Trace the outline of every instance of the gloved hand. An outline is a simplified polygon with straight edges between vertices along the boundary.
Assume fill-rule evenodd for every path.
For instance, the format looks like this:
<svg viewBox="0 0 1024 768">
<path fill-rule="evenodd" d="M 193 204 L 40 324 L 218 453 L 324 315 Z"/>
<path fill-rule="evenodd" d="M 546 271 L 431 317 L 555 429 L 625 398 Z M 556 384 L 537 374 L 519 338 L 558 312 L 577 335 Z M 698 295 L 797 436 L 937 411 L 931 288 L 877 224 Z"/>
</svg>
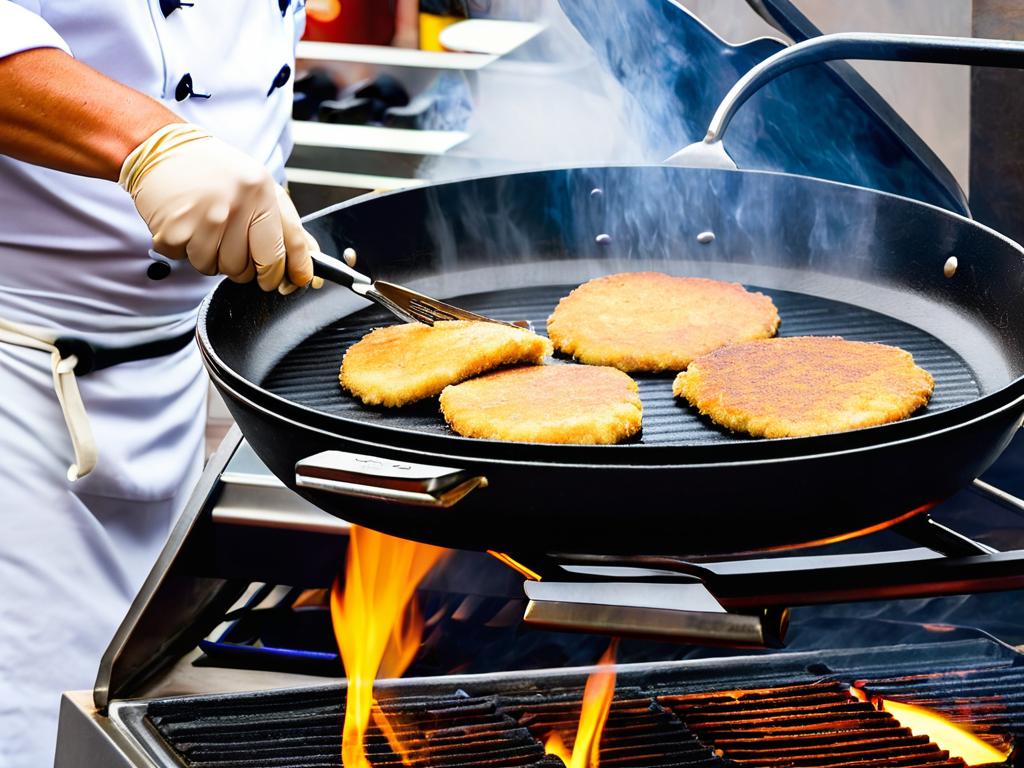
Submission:
<svg viewBox="0 0 1024 768">
<path fill-rule="evenodd" d="M 118 183 L 128 192 L 153 235 L 153 250 L 172 259 L 187 259 L 201 274 L 224 274 L 237 283 L 256 279 L 262 290 L 287 293 L 314 280 L 310 252 L 319 250 L 314 238 L 306 232 L 288 195 L 261 164 L 192 124 L 180 123 L 163 126 L 125 158 Z"/>
</svg>

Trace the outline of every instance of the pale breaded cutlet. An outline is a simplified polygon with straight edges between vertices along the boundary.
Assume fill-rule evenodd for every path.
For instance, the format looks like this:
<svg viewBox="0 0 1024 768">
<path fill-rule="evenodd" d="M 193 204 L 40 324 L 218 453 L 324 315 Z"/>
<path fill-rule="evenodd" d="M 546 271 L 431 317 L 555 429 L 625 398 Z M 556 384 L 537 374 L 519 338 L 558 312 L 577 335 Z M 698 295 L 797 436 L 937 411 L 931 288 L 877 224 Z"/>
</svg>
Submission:
<svg viewBox="0 0 1024 768">
<path fill-rule="evenodd" d="M 441 411 L 454 432 L 467 437 L 523 442 L 577 444 L 613 444 L 629 438 L 641 430 L 642 408 L 637 385 L 628 375 L 614 368 L 561 364 L 514 368 L 496 372 L 459 384 L 446 387 L 440 395 Z"/>
<path fill-rule="evenodd" d="M 556 349 L 586 364 L 613 366 L 627 372 L 658 372 L 683 370 L 694 358 L 728 344 L 771 337 L 776 333 L 780 322 L 778 311 L 770 298 L 761 293 L 749 291 L 739 284 L 701 278 L 677 277 L 654 272 L 616 274 L 595 279 L 581 285 L 560 301 L 548 321 L 547 331 Z"/>
<path fill-rule="evenodd" d="M 529 363 L 538 364 L 552 352 L 551 342 L 528 330 L 483 321 L 445 321 L 429 326 L 417 322 L 375 329 L 351 346 L 344 355 L 339 376 L 341 386 L 367 404 L 397 407 L 439 394 L 444 387 L 498 367 Z"/>
<path fill-rule="evenodd" d="M 787 337 L 731 345 L 695 359 L 674 381 L 673 394 L 682 397 L 713 421 L 732 430 L 770 438 L 817 435 L 874 426 L 904 419 L 928 403 L 935 384 L 931 374 L 915 364 L 911 354 L 899 348 L 875 343 L 848 341 L 838 337 Z"/>
</svg>

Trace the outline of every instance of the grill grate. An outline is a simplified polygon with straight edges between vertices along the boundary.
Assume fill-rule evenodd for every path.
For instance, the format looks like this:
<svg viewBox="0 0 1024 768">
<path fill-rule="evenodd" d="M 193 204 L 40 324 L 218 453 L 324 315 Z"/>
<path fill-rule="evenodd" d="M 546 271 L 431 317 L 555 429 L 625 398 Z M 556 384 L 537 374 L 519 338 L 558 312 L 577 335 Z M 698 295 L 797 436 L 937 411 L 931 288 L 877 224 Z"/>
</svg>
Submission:
<svg viewBox="0 0 1024 768">
<path fill-rule="evenodd" d="M 400 410 L 367 408 L 341 390 L 337 378 L 343 351 L 373 328 L 394 323 L 393 316 L 373 306 L 356 313 L 308 338 L 282 359 L 262 383 L 262 387 L 293 402 L 339 416 L 364 422 L 424 433 L 451 435 L 439 412 L 435 398 Z M 974 375 L 965 361 L 935 337 L 902 321 L 848 304 L 786 291 L 758 289 L 772 297 L 782 317 L 781 336 L 840 335 L 851 340 L 879 342 L 898 346 L 912 353 L 917 363 L 934 375 L 936 385 L 932 401 L 921 413 L 930 413 L 962 405 L 982 394 Z M 721 430 L 672 397 L 671 387 L 673 375 L 637 375 L 644 412 L 643 436 L 635 442 L 643 444 L 680 445 L 755 439 Z M 575 286 L 546 286 L 455 297 L 448 300 L 469 310 L 504 320 L 529 319 L 539 333 L 546 333 L 546 320 L 559 300 Z"/>
<path fill-rule="evenodd" d="M 232 698 L 196 705 L 195 700 L 174 700 L 150 704 L 147 718 L 189 768 L 244 768 L 278 766 L 293 768 L 335 768 L 340 765 L 341 725 L 344 710 L 342 694 L 336 689 L 313 695 L 260 694 L 247 699 Z M 524 727 L 497 711 L 493 700 L 473 698 L 458 692 L 448 696 L 412 696 L 379 702 L 382 709 L 412 764 L 442 768 L 458 768 L 491 765 L 512 768 L 535 765 L 544 759 L 543 748 Z M 378 768 L 403 765 L 402 759 L 392 750 L 384 733 L 372 721 L 366 744 L 369 760 Z"/>
<path fill-rule="evenodd" d="M 965 765 L 922 735 L 915 735 L 893 717 L 851 697 L 848 680 L 791 674 L 784 680 L 757 688 L 708 691 L 663 678 L 653 687 L 620 682 L 600 746 L 600 765 L 617 768 L 726 768 L 734 766 L 801 768 L 841 768 L 891 766 L 898 768 L 940 768 Z M 145 718 L 188 768 L 251 768 L 271 766 L 294 768 L 338 768 L 340 761 L 343 692 L 338 688 L 151 701 Z M 535 686 L 524 691 L 467 694 L 460 689 L 435 695 L 396 695 L 381 699 L 381 707 L 407 752 L 408 764 L 422 768 L 561 766 L 558 760 L 544 755 L 543 743 L 553 731 L 571 748 L 581 709 L 582 688 Z M 957 719 L 985 726 L 983 733 L 996 743 L 1021 730 L 1021 670 L 1008 666 L 981 670 L 956 670 L 863 681 L 867 691 L 929 706 Z M 372 724 L 366 748 L 372 765 L 382 768 L 403 765 L 382 732 Z"/>
<path fill-rule="evenodd" d="M 868 680 L 863 685 L 867 693 L 929 708 L 940 712 L 950 720 L 970 726 L 980 736 L 994 745 L 1002 746 L 1011 740 L 1024 738 L 1024 670 L 1018 666 L 945 672 L 930 672 Z"/>
<path fill-rule="evenodd" d="M 726 758 L 738 764 L 756 766 L 831 767 L 869 765 L 914 766 L 964 766 L 963 760 L 953 759 L 924 736 L 915 736 L 890 715 L 852 697 L 846 684 L 834 680 L 747 691 L 735 691 L 697 695 L 660 695 L 657 700 L 672 711 L 703 740 L 714 744 Z"/>
<path fill-rule="evenodd" d="M 637 688 L 618 688 L 600 742 L 599 765 L 620 768 L 660 768 L 664 766 L 690 766 L 698 768 L 728 765 L 708 745 L 702 742 L 668 710 Z M 580 716 L 582 690 L 574 689 L 550 693 L 504 698 L 499 705 L 500 710 L 529 729 L 536 738 L 543 741 L 556 732 L 568 748 L 572 749 Z"/>
</svg>

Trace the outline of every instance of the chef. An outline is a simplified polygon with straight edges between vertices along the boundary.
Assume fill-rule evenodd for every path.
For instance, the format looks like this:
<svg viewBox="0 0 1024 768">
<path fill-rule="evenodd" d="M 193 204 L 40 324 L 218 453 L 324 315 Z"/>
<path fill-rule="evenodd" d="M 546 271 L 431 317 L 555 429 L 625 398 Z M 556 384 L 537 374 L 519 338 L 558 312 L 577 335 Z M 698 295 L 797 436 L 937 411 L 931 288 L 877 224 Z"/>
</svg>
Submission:
<svg viewBox="0 0 1024 768">
<path fill-rule="evenodd" d="M 191 338 L 198 304 L 221 276 L 287 293 L 311 283 L 310 239 L 282 187 L 283 165 L 291 146 L 288 132 L 295 44 L 305 21 L 297 0 L 0 0 L 0 558 L 0 767 L 33 768 L 52 764 L 60 691 L 92 687 L 100 656 L 153 563 L 201 468 L 207 382 Z"/>
</svg>

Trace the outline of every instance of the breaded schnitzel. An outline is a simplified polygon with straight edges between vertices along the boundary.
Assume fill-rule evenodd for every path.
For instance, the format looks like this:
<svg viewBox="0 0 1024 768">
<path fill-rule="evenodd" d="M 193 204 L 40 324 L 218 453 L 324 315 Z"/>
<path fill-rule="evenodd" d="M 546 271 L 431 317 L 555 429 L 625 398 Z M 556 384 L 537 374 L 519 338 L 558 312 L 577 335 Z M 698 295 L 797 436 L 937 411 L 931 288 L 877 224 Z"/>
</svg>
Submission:
<svg viewBox="0 0 1024 768">
<path fill-rule="evenodd" d="M 521 442 L 581 444 L 609 444 L 619 442 L 637 433 L 641 427 L 642 408 L 636 383 L 626 374 L 614 368 L 556 364 L 508 369 L 445 388 L 440 397 L 441 410 L 452 429 L 463 436 Z"/>
<path fill-rule="evenodd" d="M 927 403 L 935 387 L 932 376 L 914 363 L 911 353 L 883 344 L 848 341 L 838 337 L 790 337 L 749 342 L 725 347 L 696 359 L 674 381 L 673 394 L 685 398 L 703 414 L 729 429 L 769 438 L 815 435 L 856 429 L 902 420 Z"/>
<path fill-rule="evenodd" d="M 552 353 L 551 342 L 530 331 L 495 323 L 476 321 L 445 321 L 429 326 L 417 322 L 375 329 L 349 348 L 343 358 L 339 379 L 342 387 L 369 405 L 400 406 L 438 394 L 446 386 L 501 366 L 528 363 L 540 364 L 545 356 Z"/>
<path fill-rule="evenodd" d="M 760 293 L 748 291 L 739 284 L 699 278 L 676 277 L 654 272 L 616 274 L 595 279 L 581 285 L 560 301 L 548 321 L 547 331 L 556 349 L 586 364 L 613 366 L 625 371 L 681 371 L 696 357 L 728 344 L 774 336 L 780 321 L 777 310 L 770 298 Z"/>
</svg>

